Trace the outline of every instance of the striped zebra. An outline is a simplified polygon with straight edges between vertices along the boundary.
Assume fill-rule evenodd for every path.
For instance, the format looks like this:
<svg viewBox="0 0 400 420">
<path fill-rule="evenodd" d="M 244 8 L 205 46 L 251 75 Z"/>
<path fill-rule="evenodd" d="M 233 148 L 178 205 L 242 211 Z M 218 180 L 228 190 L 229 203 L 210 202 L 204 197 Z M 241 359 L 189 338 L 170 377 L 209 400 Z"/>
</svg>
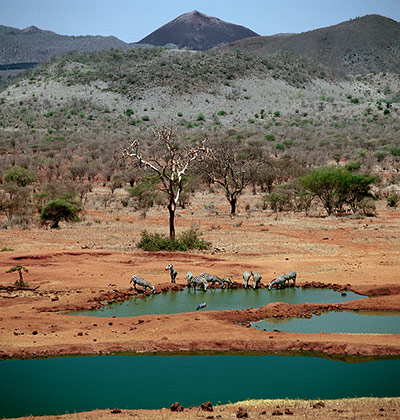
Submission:
<svg viewBox="0 0 400 420">
<path fill-rule="evenodd" d="M 285 285 L 287 280 L 284 273 L 281 275 L 280 275 L 270 282 L 268 286 L 268 289 L 271 290 L 271 288 L 275 286 L 277 288 L 285 288 Z"/>
<path fill-rule="evenodd" d="M 248 283 L 251 276 L 251 273 L 247 271 L 244 271 L 243 276 L 244 284 L 244 288 L 247 289 L 248 287 Z"/>
<path fill-rule="evenodd" d="M 190 272 L 187 272 L 187 276 L 188 286 L 189 288 L 193 284 L 194 289 L 196 290 L 197 285 L 205 291 L 207 291 L 208 284 L 206 280 L 203 278 L 199 276 L 192 276 L 194 275 Z"/>
<path fill-rule="evenodd" d="M 260 285 L 260 284 L 262 277 L 260 272 L 251 272 L 251 274 L 253 277 L 253 289 L 257 289 Z"/>
<path fill-rule="evenodd" d="M 137 289 L 136 285 L 143 287 L 143 292 L 146 292 L 146 289 L 149 288 L 153 291 L 151 292 L 154 293 L 155 291 L 155 287 L 152 285 L 146 280 L 137 275 L 133 275 L 130 281 L 131 284 L 132 282 L 135 289 L 136 291 Z"/>
<path fill-rule="evenodd" d="M 221 280 L 225 283 L 224 284 L 226 283 L 228 288 L 231 288 L 233 284 L 231 280 L 229 278 L 225 277 L 224 276 Z"/>
<path fill-rule="evenodd" d="M 200 276 L 201 277 L 207 281 L 208 283 L 212 283 L 212 287 L 216 286 L 215 285 L 215 283 L 219 283 L 219 284 L 221 288 L 225 288 L 224 281 L 217 276 L 212 274 L 205 273 L 201 273 Z"/>
<path fill-rule="evenodd" d="M 175 270 L 171 263 L 164 269 L 166 270 L 170 270 L 171 283 L 176 283 L 176 278 L 178 274 L 177 270 Z"/>
<path fill-rule="evenodd" d="M 296 281 L 297 275 L 296 271 L 290 271 L 290 272 L 284 275 L 286 279 L 288 288 L 290 280 L 294 281 L 293 282 L 293 285 L 295 285 Z"/>
</svg>

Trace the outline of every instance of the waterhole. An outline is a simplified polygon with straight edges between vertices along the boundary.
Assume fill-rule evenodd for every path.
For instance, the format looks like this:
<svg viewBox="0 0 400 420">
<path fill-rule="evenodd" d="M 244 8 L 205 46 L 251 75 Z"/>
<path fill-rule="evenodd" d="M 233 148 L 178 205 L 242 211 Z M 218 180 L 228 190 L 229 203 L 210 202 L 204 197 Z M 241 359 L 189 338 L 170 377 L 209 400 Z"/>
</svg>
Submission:
<svg viewBox="0 0 400 420">
<path fill-rule="evenodd" d="M 314 357 L 267 355 L 245 356 L 231 355 L 193 356 L 103 356 L 71 357 L 25 360 L 8 360 L 0 362 L 0 393 L 1 397 L 0 414 L 2 418 L 34 415 L 59 414 L 117 407 L 121 409 L 152 409 L 166 407 L 177 401 L 184 406 L 197 406 L 208 400 L 213 404 L 233 402 L 247 399 L 276 398 L 326 399 L 369 396 L 382 397 L 400 396 L 400 359 L 370 361 L 357 363 L 349 363 Z"/>
<path fill-rule="evenodd" d="M 314 289 L 293 287 L 280 290 L 254 289 L 213 289 L 206 292 L 187 288 L 182 291 L 162 293 L 141 298 L 130 299 L 124 302 L 108 305 L 99 310 L 74 312 L 73 314 L 102 317 L 126 317 L 153 314 L 169 314 L 195 311 L 199 304 L 206 302 L 206 307 L 200 310 L 239 310 L 249 308 L 257 308 L 276 301 L 294 304 L 306 302 L 332 304 L 365 297 L 352 292 L 340 293 L 328 288 L 324 289 L 318 288 Z"/>
<path fill-rule="evenodd" d="M 331 333 L 356 333 L 360 334 L 364 333 L 383 334 L 400 334 L 400 312 L 394 312 L 390 313 L 384 312 L 352 312 L 343 311 L 324 313 L 318 316 L 314 315 L 309 319 L 305 318 L 295 318 L 275 319 L 271 318 L 251 323 L 253 328 L 271 331 L 275 329 L 286 332 L 303 333 L 318 333 L 322 332 Z"/>
</svg>

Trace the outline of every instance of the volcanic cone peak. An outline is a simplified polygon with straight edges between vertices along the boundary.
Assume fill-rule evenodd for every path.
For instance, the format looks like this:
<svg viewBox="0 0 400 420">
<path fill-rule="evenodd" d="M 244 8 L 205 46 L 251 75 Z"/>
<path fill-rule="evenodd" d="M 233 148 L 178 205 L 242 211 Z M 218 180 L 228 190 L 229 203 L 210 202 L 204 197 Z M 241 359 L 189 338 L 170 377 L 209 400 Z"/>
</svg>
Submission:
<svg viewBox="0 0 400 420">
<path fill-rule="evenodd" d="M 215 17 L 209 16 L 194 9 L 194 11 L 181 15 L 158 29 L 138 42 L 152 45 L 161 46 L 172 43 L 181 48 L 196 50 L 204 50 L 212 48 L 216 46 L 232 42 L 257 35 L 256 33 L 245 27 L 226 22 Z"/>
</svg>

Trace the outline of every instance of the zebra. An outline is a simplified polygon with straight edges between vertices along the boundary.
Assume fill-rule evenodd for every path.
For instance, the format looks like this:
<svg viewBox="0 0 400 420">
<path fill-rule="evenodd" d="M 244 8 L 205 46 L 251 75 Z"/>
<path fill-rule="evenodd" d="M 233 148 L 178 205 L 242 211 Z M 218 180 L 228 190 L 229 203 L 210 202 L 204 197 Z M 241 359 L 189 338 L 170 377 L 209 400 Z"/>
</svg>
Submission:
<svg viewBox="0 0 400 420">
<path fill-rule="evenodd" d="M 249 271 L 244 271 L 243 276 L 244 284 L 244 288 L 247 289 L 248 287 L 248 283 L 251 276 L 251 273 L 247 272 Z"/>
<path fill-rule="evenodd" d="M 218 284 L 222 287 L 220 288 L 225 288 L 224 281 L 219 278 L 218 276 L 211 274 L 205 273 L 201 273 L 200 276 L 201 277 L 207 281 L 207 282 L 212 283 L 213 288 L 215 285 L 215 283 L 220 283 Z"/>
<path fill-rule="evenodd" d="M 290 272 L 284 275 L 286 279 L 288 288 L 290 280 L 294 281 L 293 282 L 293 285 L 295 285 L 296 281 L 297 274 L 296 271 L 290 271 Z"/>
<path fill-rule="evenodd" d="M 285 274 L 281 275 L 280 275 L 273 280 L 269 283 L 268 288 L 270 291 L 273 286 L 274 286 L 277 288 L 284 288 L 287 280 Z"/>
<path fill-rule="evenodd" d="M 192 276 L 194 275 L 190 272 L 187 272 L 187 275 L 188 287 L 190 287 L 192 283 L 194 288 L 196 291 L 196 286 L 199 286 L 201 289 L 202 287 L 204 291 L 207 291 L 208 284 L 206 280 L 203 278 L 199 276 Z"/>
<path fill-rule="evenodd" d="M 253 289 L 257 289 L 259 286 L 262 278 L 261 273 L 257 272 L 251 272 L 251 274 L 253 277 Z"/>
<path fill-rule="evenodd" d="M 227 287 L 231 288 L 233 284 L 231 280 L 229 278 L 225 277 L 224 277 L 221 279 L 224 283 L 225 284 L 226 282 L 227 286 Z"/>
<path fill-rule="evenodd" d="M 136 291 L 137 289 L 137 287 L 135 286 L 139 285 L 143 287 L 143 291 L 146 292 L 147 287 L 151 289 L 153 294 L 154 294 L 155 290 L 155 287 L 152 285 L 146 280 L 137 275 L 133 275 L 130 281 L 131 284 L 132 282 Z"/>
<path fill-rule="evenodd" d="M 177 270 L 175 270 L 171 263 L 164 269 L 166 270 L 170 270 L 171 283 L 176 283 L 176 278 L 178 273 Z"/>
</svg>

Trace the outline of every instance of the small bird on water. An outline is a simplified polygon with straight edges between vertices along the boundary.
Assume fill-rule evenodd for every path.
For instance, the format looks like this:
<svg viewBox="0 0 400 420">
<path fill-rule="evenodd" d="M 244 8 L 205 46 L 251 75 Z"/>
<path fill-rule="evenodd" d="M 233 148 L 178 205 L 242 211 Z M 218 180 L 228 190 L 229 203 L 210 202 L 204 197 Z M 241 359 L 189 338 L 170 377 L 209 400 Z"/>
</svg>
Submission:
<svg viewBox="0 0 400 420">
<path fill-rule="evenodd" d="M 206 307 L 206 302 L 202 302 L 204 303 L 200 303 L 197 307 L 196 310 L 202 309 Z"/>
</svg>

